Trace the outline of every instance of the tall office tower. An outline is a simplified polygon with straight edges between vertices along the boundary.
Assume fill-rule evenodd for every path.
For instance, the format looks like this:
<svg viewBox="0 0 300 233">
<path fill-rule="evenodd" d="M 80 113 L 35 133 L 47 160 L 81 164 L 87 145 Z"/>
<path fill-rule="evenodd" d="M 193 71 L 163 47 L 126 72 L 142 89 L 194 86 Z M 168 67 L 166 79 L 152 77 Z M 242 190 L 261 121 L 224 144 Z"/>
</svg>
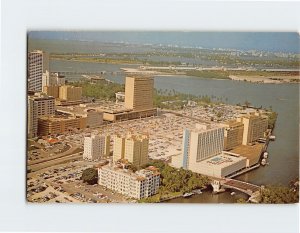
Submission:
<svg viewBox="0 0 300 233">
<path fill-rule="evenodd" d="M 64 85 L 59 87 L 59 97 L 61 100 L 72 101 L 76 101 L 81 100 L 82 94 L 82 87 L 78 87 L 66 85 Z"/>
<path fill-rule="evenodd" d="M 124 137 L 120 135 L 116 135 L 114 136 L 113 151 L 113 162 L 116 162 L 121 159 L 124 159 L 125 147 L 125 137 Z"/>
<path fill-rule="evenodd" d="M 84 148 L 83 159 L 94 160 L 102 158 L 107 155 L 106 154 L 105 148 L 106 150 L 106 136 L 91 135 L 93 136 L 85 137 L 84 140 Z"/>
<path fill-rule="evenodd" d="M 39 50 L 35 50 L 33 51 L 28 53 L 28 65 L 27 63 L 28 69 L 27 73 L 28 77 L 28 90 L 32 91 L 41 92 L 42 90 L 42 78 L 44 72 L 45 74 L 47 70 L 46 70 L 48 66 L 50 65 L 46 64 L 48 60 L 44 60 L 45 58 L 43 51 Z"/>
<path fill-rule="evenodd" d="M 268 127 L 268 118 L 266 117 L 261 116 L 258 114 L 248 114 L 250 115 L 243 116 L 237 119 L 238 122 L 242 122 L 244 125 L 243 141 L 242 143 L 243 145 L 247 145 L 256 141 L 260 138 L 264 137 L 266 135 L 264 135 Z"/>
<path fill-rule="evenodd" d="M 179 156 L 172 158 L 172 165 L 175 167 L 182 167 L 185 169 L 191 170 L 195 172 L 199 172 L 196 164 L 208 158 L 212 157 L 221 153 L 223 149 L 224 143 L 224 128 L 219 126 L 204 125 L 196 124 L 196 129 L 184 129 L 183 142 L 182 146 L 183 148 L 183 153 Z"/>
<path fill-rule="evenodd" d="M 125 140 L 125 150 L 124 159 L 131 163 L 138 168 L 148 163 L 148 153 L 149 141 L 149 137 L 145 135 L 128 135 Z"/>
<path fill-rule="evenodd" d="M 36 93 L 36 94 L 32 96 L 28 96 L 28 137 L 35 137 L 37 136 L 38 128 L 38 118 L 42 116 L 46 116 L 53 115 L 55 112 L 55 98 L 41 93 Z"/>
<path fill-rule="evenodd" d="M 125 90 L 125 107 L 134 111 L 153 109 L 153 95 L 154 81 L 152 77 L 126 77 Z"/>
<path fill-rule="evenodd" d="M 237 122 L 236 120 L 232 120 L 227 122 L 221 125 L 225 128 L 224 137 L 224 150 L 230 150 L 240 145 L 242 145 L 244 128 L 244 124 L 241 122 Z"/>
</svg>

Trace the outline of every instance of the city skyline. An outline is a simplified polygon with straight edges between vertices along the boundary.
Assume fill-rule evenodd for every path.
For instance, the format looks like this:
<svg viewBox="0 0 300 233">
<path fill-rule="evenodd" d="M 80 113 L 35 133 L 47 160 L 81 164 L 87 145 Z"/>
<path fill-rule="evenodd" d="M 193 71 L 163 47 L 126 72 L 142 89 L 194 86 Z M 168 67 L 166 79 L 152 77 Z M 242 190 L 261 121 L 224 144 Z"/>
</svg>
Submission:
<svg viewBox="0 0 300 233">
<path fill-rule="evenodd" d="M 87 41 L 64 41 L 35 40 L 29 39 L 28 106 L 28 117 L 30 125 L 28 134 L 27 201 L 34 202 L 132 203 L 199 202 L 210 193 L 216 196 L 220 196 L 222 201 L 234 203 L 268 203 L 295 202 L 299 196 L 286 186 L 289 182 L 293 182 L 293 187 L 297 189 L 297 165 L 278 180 L 286 180 L 284 190 L 290 193 L 289 199 L 269 200 L 267 196 L 269 192 L 278 192 L 270 174 L 265 180 L 256 179 L 271 170 L 274 175 L 279 154 L 272 148 L 280 143 L 287 143 L 280 135 L 277 128 L 282 126 L 282 116 L 287 113 L 281 110 L 281 105 L 259 94 L 255 102 L 253 96 L 241 103 L 230 100 L 233 96 L 241 102 L 244 97 L 231 93 L 232 87 L 244 85 L 246 90 L 254 92 L 260 89 L 264 95 L 270 85 L 279 89 L 286 88 L 289 94 L 294 94 L 299 83 L 299 71 L 297 67 L 298 54 L 288 53 L 266 52 L 256 50 L 244 51 L 221 49 L 208 49 L 164 45 L 140 44 L 136 48 L 133 44 L 98 43 Z M 221 96 L 211 90 L 212 86 L 221 84 L 220 90 L 230 90 Z M 36 59 L 31 59 L 32 49 L 38 49 L 40 57 Z M 289 149 L 294 160 L 298 160 L 295 146 Z M 39 85 L 37 89 L 31 85 L 33 74 Z M 280 97 L 281 92 L 276 92 L 280 95 L 275 100 L 285 101 L 285 97 Z M 31 66 L 38 67 L 37 71 L 32 71 Z M 39 100 L 43 105 L 33 106 Z M 175 89 L 171 87 L 180 79 Z M 210 34 L 212 38 L 221 34 Z M 129 33 L 120 32 L 124 37 Z M 182 38 L 190 33 L 182 33 Z M 262 39 L 260 33 L 256 39 Z M 141 38 L 148 33 L 141 33 Z M 90 48 L 97 48 L 92 53 Z M 286 169 L 285 165 L 281 163 L 282 168 Z"/>
</svg>

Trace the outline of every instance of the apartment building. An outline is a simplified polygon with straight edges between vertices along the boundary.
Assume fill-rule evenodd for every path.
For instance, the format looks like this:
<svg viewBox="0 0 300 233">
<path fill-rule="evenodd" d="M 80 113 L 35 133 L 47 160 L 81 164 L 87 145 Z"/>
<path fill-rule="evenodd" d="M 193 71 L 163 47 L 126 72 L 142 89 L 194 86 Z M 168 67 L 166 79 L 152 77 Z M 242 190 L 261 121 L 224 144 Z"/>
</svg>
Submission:
<svg viewBox="0 0 300 233">
<path fill-rule="evenodd" d="M 121 159 L 125 160 L 130 163 L 137 167 L 140 167 L 148 163 L 148 157 L 149 137 L 146 135 L 139 135 L 129 134 L 125 136 L 115 136 L 114 141 L 113 161 L 115 162 Z"/>
<path fill-rule="evenodd" d="M 92 136 L 85 137 L 84 140 L 84 148 L 83 159 L 91 160 L 95 160 L 103 158 L 109 156 L 109 154 L 107 154 L 107 148 L 109 148 L 109 145 L 105 145 L 108 143 L 109 144 L 110 143 L 109 136 L 103 135 L 90 135 Z"/>
<path fill-rule="evenodd" d="M 152 166 L 145 169 L 140 170 L 135 173 L 129 170 L 120 167 L 109 165 L 98 168 L 98 184 L 124 195 L 136 199 L 140 199 L 149 197 L 158 193 L 160 182 L 160 174 L 158 169 Z"/>
<path fill-rule="evenodd" d="M 28 117 L 27 116 L 28 125 L 28 136 L 29 138 L 36 137 L 38 133 L 38 118 L 44 116 L 49 116 L 55 114 L 55 98 L 50 96 L 48 96 L 42 93 L 37 93 L 34 95 L 28 96 L 28 113 L 27 111 Z"/>
</svg>

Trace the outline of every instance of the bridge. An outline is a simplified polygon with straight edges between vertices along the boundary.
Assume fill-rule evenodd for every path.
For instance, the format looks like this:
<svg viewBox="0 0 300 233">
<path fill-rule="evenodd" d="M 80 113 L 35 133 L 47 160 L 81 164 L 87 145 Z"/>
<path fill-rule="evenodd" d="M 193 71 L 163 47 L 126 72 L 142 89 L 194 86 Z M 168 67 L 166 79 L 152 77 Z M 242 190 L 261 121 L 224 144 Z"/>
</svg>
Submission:
<svg viewBox="0 0 300 233">
<path fill-rule="evenodd" d="M 253 184 L 237 180 L 233 179 L 226 178 L 222 179 L 214 179 L 211 185 L 212 185 L 214 192 L 218 192 L 222 191 L 225 189 L 223 188 L 228 188 L 232 189 L 237 190 L 251 196 L 258 191 L 262 190 L 261 189 L 261 187 Z"/>
</svg>

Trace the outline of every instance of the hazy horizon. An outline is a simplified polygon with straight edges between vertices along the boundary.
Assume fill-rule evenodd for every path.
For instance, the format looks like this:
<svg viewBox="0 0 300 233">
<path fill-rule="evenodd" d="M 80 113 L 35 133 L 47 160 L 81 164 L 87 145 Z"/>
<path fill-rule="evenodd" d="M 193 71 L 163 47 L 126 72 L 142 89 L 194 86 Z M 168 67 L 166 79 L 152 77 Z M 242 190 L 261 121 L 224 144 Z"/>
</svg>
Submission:
<svg viewBox="0 0 300 233">
<path fill-rule="evenodd" d="M 173 31 L 32 31 L 28 33 L 28 39 L 60 40 L 90 41 L 108 43 L 122 43 L 164 45 L 170 45 L 184 47 L 199 47 L 211 49 L 216 48 L 242 50 L 256 50 L 273 52 L 300 53 L 300 35 L 296 32 L 195 32 Z"/>
</svg>

